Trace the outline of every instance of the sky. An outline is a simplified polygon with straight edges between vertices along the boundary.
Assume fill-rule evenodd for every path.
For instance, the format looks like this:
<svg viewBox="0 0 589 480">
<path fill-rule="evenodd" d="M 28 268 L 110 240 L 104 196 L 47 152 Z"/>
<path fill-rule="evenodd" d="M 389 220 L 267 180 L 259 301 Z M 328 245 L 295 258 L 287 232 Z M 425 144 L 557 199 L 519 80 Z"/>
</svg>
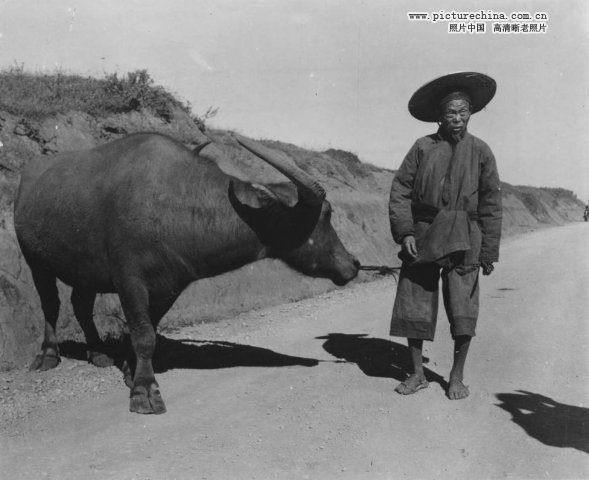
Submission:
<svg viewBox="0 0 589 480">
<path fill-rule="evenodd" d="M 587 158 L 589 77 L 589 1 L 517 1 L 487 0 L 483 1 L 301 0 L 105 0 L 0 0 L 0 68 L 23 63 L 26 70 L 52 73 L 56 70 L 94 76 L 146 68 L 158 83 L 192 105 L 193 113 L 201 115 L 210 107 L 218 108 L 218 114 L 208 122 L 213 127 L 230 129 L 255 138 L 272 138 L 315 149 L 340 148 L 357 153 L 362 161 L 396 170 L 416 138 L 433 132 L 438 126 L 413 119 L 406 108 L 413 91 L 432 79 L 453 71 L 478 71 L 494 77 L 498 86 L 496 96 L 486 109 L 470 118 L 469 131 L 487 142 L 495 154 L 501 178 L 509 183 L 572 189 L 582 201 L 589 202 L 589 163 Z M 545 33 L 493 34 L 491 21 L 484 21 L 486 33 L 449 33 L 449 24 L 461 21 L 409 21 L 407 12 L 447 13 L 452 12 L 545 12 L 547 19 Z"/>
</svg>

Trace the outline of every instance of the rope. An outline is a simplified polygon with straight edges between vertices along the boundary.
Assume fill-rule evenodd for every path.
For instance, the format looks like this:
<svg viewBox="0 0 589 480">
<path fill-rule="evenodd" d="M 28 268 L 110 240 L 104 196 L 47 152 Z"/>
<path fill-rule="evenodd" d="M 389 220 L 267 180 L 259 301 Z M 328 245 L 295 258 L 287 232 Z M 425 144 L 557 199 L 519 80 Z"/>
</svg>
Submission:
<svg viewBox="0 0 589 480">
<path fill-rule="evenodd" d="M 384 265 L 380 266 L 370 265 L 361 265 L 358 270 L 369 271 L 374 271 L 381 275 L 393 275 L 396 279 L 401 268 L 402 267 L 392 267 Z"/>
</svg>

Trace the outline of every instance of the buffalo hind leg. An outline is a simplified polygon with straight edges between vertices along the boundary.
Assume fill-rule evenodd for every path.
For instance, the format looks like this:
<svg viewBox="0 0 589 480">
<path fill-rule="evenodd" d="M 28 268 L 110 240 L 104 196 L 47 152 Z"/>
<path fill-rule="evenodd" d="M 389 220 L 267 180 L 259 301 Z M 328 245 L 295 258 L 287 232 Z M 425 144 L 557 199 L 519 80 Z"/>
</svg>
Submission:
<svg viewBox="0 0 589 480">
<path fill-rule="evenodd" d="M 156 337 L 154 328 L 150 319 L 148 291 L 143 282 L 138 277 L 126 277 L 117 282 L 117 288 L 122 306 L 129 328 L 132 346 L 136 357 L 136 364 L 130 396 L 130 411 L 145 414 L 160 414 L 165 412 L 166 408 L 155 379 L 152 363 L 152 359 L 155 348 Z"/>
<path fill-rule="evenodd" d="M 56 278 L 44 270 L 31 268 L 33 278 L 36 289 L 39 295 L 45 320 L 44 339 L 41 353 L 37 355 L 29 369 L 43 371 L 51 369 L 55 367 L 60 363 L 60 359 L 57 339 L 56 334 L 56 325 L 59 313 L 60 303 L 56 282 Z"/>
<path fill-rule="evenodd" d="M 104 353 L 104 345 L 99 335 L 93 320 L 93 312 L 96 292 L 78 288 L 73 288 L 71 296 L 71 300 L 75 316 L 83 331 L 86 339 L 87 347 L 87 355 L 88 361 L 98 367 L 107 367 L 113 365 L 113 359 Z"/>
</svg>

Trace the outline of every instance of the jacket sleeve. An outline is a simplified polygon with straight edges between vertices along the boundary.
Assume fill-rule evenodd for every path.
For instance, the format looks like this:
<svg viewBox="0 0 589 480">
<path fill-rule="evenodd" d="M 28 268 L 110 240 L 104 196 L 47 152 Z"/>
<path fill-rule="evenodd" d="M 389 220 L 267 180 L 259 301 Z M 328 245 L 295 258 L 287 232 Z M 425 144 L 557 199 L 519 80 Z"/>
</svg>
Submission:
<svg viewBox="0 0 589 480">
<path fill-rule="evenodd" d="M 497 262 L 499 258 L 499 250 L 501 234 L 502 214 L 502 204 L 500 184 L 495 158 L 490 148 L 485 145 L 481 163 L 479 182 L 479 196 L 478 207 L 479 223 L 482 233 L 482 243 L 479 261 Z"/>
<path fill-rule="evenodd" d="M 411 208 L 411 204 L 413 192 L 413 187 L 418 165 L 419 153 L 419 148 L 416 142 L 405 157 L 393 180 L 390 193 L 389 206 L 389 215 L 391 231 L 394 239 L 396 243 L 400 244 L 405 236 L 410 235 L 414 235 L 414 226 Z"/>
</svg>

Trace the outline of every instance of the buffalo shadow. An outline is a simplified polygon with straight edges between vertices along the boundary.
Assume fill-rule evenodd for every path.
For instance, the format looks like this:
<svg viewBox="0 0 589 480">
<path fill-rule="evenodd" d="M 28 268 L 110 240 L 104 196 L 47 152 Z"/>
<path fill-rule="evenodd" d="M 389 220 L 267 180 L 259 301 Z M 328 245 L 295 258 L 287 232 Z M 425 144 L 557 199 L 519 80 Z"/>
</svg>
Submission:
<svg viewBox="0 0 589 480">
<path fill-rule="evenodd" d="M 523 390 L 517 390 L 518 393 L 500 393 L 495 396 L 501 403 L 495 404 L 512 415 L 512 421 L 524 429 L 528 435 L 548 446 L 564 448 L 570 447 L 589 454 L 589 409 L 560 403 L 546 396 Z"/>
<path fill-rule="evenodd" d="M 324 336 L 315 337 L 325 341 L 322 346 L 326 352 L 336 357 L 358 365 L 362 372 L 368 376 L 392 378 L 403 382 L 407 377 L 407 373 L 413 369 L 409 350 L 407 346 L 392 341 L 379 338 L 371 338 L 364 334 L 330 333 Z M 442 376 L 427 368 L 423 368 L 427 381 L 438 383 L 443 389 L 447 389 L 447 383 Z M 424 364 L 429 361 L 428 357 L 423 357 Z"/>
<path fill-rule="evenodd" d="M 157 334 L 156 347 L 152 361 L 155 373 L 162 373 L 171 369 L 216 369 L 238 367 L 274 367 L 297 366 L 314 367 L 320 362 L 316 359 L 293 356 L 280 353 L 265 348 L 223 341 L 213 340 L 173 339 Z M 128 360 L 133 368 L 135 361 L 129 336 L 125 335 L 122 339 L 106 341 L 100 350 L 112 358 L 119 369 L 123 370 L 123 363 Z M 63 356 L 80 360 L 87 360 L 87 346 L 84 342 L 68 341 L 60 342 L 60 352 Z"/>
</svg>

